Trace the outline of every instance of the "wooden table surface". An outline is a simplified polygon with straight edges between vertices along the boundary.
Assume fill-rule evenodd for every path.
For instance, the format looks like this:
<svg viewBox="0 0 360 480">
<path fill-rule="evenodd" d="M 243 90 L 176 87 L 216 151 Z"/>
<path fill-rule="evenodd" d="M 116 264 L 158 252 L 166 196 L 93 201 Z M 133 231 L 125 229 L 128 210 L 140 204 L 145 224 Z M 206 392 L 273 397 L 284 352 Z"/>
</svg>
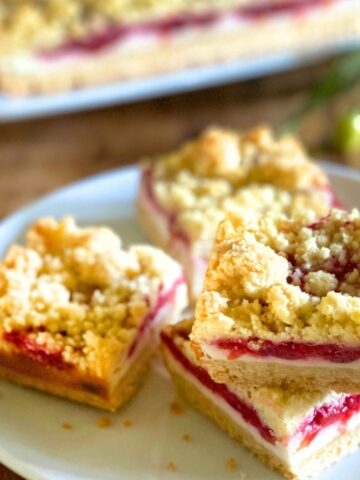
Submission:
<svg viewBox="0 0 360 480">
<path fill-rule="evenodd" d="M 0 216 L 4 216 L 30 201 L 54 189 L 89 175 L 128 164 L 146 155 L 172 148 L 210 124 L 219 124 L 236 128 L 244 128 L 260 123 L 268 123 L 274 126 L 279 125 L 302 104 L 311 86 L 327 67 L 327 62 L 321 65 L 262 79 L 215 88 L 209 90 L 101 110 L 45 119 L 0 125 Z M 333 118 L 350 106 L 360 105 L 360 88 L 342 96 L 336 101 L 311 115 L 304 123 L 299 133 L 310 149 L 319 150 L 326 146 L 330 134 Z M 18 476 L 0 465 L 0 480 L 20 480 Z"/>
</svg>

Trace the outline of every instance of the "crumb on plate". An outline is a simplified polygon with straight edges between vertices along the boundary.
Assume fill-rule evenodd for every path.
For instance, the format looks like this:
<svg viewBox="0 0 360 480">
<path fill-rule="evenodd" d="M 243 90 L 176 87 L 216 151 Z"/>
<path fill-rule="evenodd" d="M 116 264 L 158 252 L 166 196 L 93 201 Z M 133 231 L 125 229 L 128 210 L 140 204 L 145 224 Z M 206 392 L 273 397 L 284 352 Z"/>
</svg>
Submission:
<svg viewBox="0 0 360 480">
<path fill-rule="evenodd" d="M 133 421 L 129 419 L 123 421 L 123 426 L 127 428 L 131 428 L 133 425 Z"/>
<path fill-rule="evenodd" d="M 175 415 L 183 415 L 184 413 L 184 408 L 175 400 L 170 403 L 170 408 L 171 412 Z"/>
<path fill-rule="evenodd" d="M 236 470 L 237 464 L 236 460 L 233 458 L 228 458 L 226 462 L 226 467 L 228 471 L 232 472 Z"/>
<path fill-rule="evenodd" d="M 98 420 L 97 425 L 100 428 L 107 428 L 111 426 L 112 422 L 112 420 L 111 419 L 107 417 L 103 417 Z"/>
<path fill-rule="evenodd" d="M 170 472 L 173 472 L 175 469 L 175 464 L 173 462 L 169 462 L 167 465 L 166 469 Z"/>
</svg>

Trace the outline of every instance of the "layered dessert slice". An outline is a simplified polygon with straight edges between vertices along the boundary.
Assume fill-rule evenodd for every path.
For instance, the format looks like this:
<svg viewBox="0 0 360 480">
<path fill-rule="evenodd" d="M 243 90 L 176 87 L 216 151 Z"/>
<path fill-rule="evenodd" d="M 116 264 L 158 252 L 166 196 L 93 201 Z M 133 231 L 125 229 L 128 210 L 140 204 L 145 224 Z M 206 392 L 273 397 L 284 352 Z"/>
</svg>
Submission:
<svg viewBox="0 0 360 480">
<path fill-rule="evenodd" d="M 356 209 L 350 213 L 335 209 L 327 217 L 304 226 L 304 221 L 287 219 L 280 215 L 269 215 L 252 219 L 233 216 L 220 224 L 216 243 L 204 283 L 204 290 L 197 303 L 196 316 L 192 337 L 195 350 L 215 380 L 226 382 L 235 379 L 242 384 L 287 386 L 299 388 L 305 384 L 309 389 L 329 388 L 343 392 L 360 392 L 360 214 Z"/>
<path fill-rule="evenodd" d="M 192 67 L 281 52 L 310 51 L 342 45 L 359 37 L 360 29 L 358 18 L 360 7 L 357 0 L 224 0 L 217 2 L 210 0 L 159 0 L 155 1 L 131 0 L 47 0 L 40 2 L 18 1 L 2 2 L 0 13 L 0 84 L 3 91 L 17 95 L 58 91 L 90 85 L 142 77 Z"/>
<path fill-rule="evenodd" d="M 0 265 L 0 378 L 109 410 L 115 410 L 130 398 L 142 383 L 152 354 L 157 345 L 159 330 L 164 323 L 178 320 L 178 315 L 187 304 L 187 291 L 182 271 L 179 265 L 162 252 L 149 246 L 133 246 L 126 250 L 122 249 L 120 239 L 110 229 L 101 227 L 79 228 L 71 217 L 58 221 L 47 217 L 36 222 L 27 233 L 25 246 L 13 245 Z"/>
<path fill-rule="evenodd" d="M 289 479 L 301 479 L 310 477 L 354 451 L 360 443 L 360 395 L 354 394 L 337 393 L 327 390 L 315 392 L 298 390 L 290 391 L 279 388 L 262 387 L 255 388 L 250 385 L 241 387 L 233 383 L 215 383 L 205 368 L 200 365 L 192 349 L 189 339 L 192 321 L 186 320 L 175 325 L 166 327 L 161 334 L 163 356 L 177 391 L 194 407 L 209 417 L 226 432 L 246 447 L 268 466 L 281 472 Z"/>
<path fill-rule="evenodd" d="M 324 172 L 312 162 L 295 139 L 291 137 L 275 138 L 270 129 L 262 127 L 240 134 L 233 131 L 216 128 L 208 129 L 197 138 L 187 143 L 178 150 L 144 163 L 138 202 L 139 219 L 149 237 L 153 242 L 167 251 L 182 263 L 187 277 L 191 295 L 194 300 L 200 292 L 218 225 L 227 212 L 240 211 L 251 216 L 256 212 L 277 211 L 292 216 L 307 210 L 315 219 L 327 214 L 332 207 L 338 203 Z"/>
</svg>

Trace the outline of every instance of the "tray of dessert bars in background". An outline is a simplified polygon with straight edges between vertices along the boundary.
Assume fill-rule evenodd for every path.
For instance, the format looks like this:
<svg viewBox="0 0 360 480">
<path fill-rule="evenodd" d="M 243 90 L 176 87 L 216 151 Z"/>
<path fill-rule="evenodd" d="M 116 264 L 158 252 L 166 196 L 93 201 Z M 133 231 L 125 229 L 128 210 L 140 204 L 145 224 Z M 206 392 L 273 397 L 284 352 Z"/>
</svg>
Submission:
<svg viewBox="0 0 360 480">
<path fill-rule="evenodd" d="M 241 60 L 206 66 L 129 81 L 123 81 L 107 85 L 92 87 L 60 93 L 26 97 L 10 97 L 0 93 L 0 122 L 6 122 L 51 115 L 55 115 L 127 103 L 192 91 L 244 80 L 253 79 L 315 63 L 334 54 L 345 52 L 356 47 L 358 40 L 347 40 L 311 53 L 294 52 L 273 54 L 255 58 L 249 58 Z"/>
<path fill-rule="evenodd" d="M 174 403 L 174 393 L 169 379 L 160 362 L 156 363 L 145 386 L 132 402 L 116 414 L 110 414 L 4 382 L 0 386 L 0 461 L 29 480 L 125 480 L 137 479 L 212 480 L 237 478 L 243 480 L 279 480 L 281 476 L 270 471 L 210 422 L 187 407 Z M 0 224 L 0 254 L 3 255 L 10 244 L 21 239 L 32 221 L 44 215 L 60 216 L 73 214 L 81 224 L 110 226 L 123 237 L 125 244 L 146 241 L 135 218 L 134 203 L 139 183 L 139 170 L 134 166 L 92 177 L 67 187 L 36 202 L 8 217 Z M 360 176 L 358 172 L 335 165 L 323 164 L 340 198 L 349 205 L 360 206 Z M 359 451 L 319 475 L 318 480 L 358 480 L 360 464 Z"/>
</svg>

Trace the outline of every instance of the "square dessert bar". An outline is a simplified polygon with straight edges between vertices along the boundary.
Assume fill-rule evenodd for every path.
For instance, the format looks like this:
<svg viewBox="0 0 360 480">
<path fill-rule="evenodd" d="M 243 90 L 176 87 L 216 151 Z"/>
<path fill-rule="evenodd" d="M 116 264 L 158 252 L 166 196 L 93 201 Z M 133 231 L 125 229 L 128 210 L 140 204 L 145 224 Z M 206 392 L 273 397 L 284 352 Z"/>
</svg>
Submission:
<svg viewBox="0 0 360 480">
<path fill-rule="evenodd" d="M 165 327 L 161 335 L 161 345 L 164 359 L 178 393 L 182 396 L 194 407 L 206 415 L 230 435 L 246 447 L 268 466 L 279 471 L 289 479 L 303 479 L 314 475 L 355 450 L 360 442 L 360 394 L 335 393 L 329 390 L 313 392 L 297 390 L 289 391 L 280 388 L 263 387 L 255 388 L 250 385 L 242 387 L 230 382 L 221 384 L 214 382 L 205 368 L 200 365 L 192 349 L 189 337 L 192 321 L 186 320 L 175 325 Z"/>
<path fill-rule="evenodd" d="M 193 299 L 199 295 L 219 222 L 223 219 L 226 213 L 240 211 L 251 216 L 256 212 L 278 211 L 290 216 L 306 211 L 312 212 L 314 220 L 327 214 L 331 207 L 338 204 L 325 173 L 309 158 L 295 139 L 290 137 L 276 138 L 268 128 L 257 128 L 242 134 L 212 127 L 176 151 L 162 156 L 154 162 L 149 161 L 144 164 L 141 184 L 138 200 L 138 212 L 140 221 L 150 239 L 174 256 L 183 265 Z"/>
<path fill-rule="evenodd" d="M 142 383 L 152 354 L 157 345 L 159 330 L 164 322 L 175 321 L 187 302 L 187 291 L 182 271 L 179 265 L 162 252 L 154 248 L 140 245 L 123 251 L 120 240 L 110 229 L 101 227 L 79 228 L 71 217 L 58 221 L 51 218 L 38 220 L 27 232 L 25 246 L 13 245 L 0 265 L 0 377 L 14 382 L 109 410 L 115 410 L 130 398 Z"/>
<path fill-rule="evenodd" d="M 247 57 L 255 58 L 268 54 L 311 50 L 337 44 L 341 40 L 352 40 L 360 35 L 360 28 L 357 20 L 360 10 L 357 0 L 155 0 L 7 0 L 0 3 L 0 89 L 10 95 L 29 95 L 68 90 L 81 87 L 145 77 L 195 66 L 207 65 Z"/>
<path fill-rule="evenodd" d="M 328 388 L 343 392 L 360 392 L 360 213 L 355 209 L 351 213 L 335 209 L 328 216 L 307 225 L 305 217 L 291 220 L 278 215 L 269 215 L 251 219 L 234 216 L 220 223 L 216 243 L 204 284 L 204 290 L 197 303 L 194 328 L 191 337 L 197 353 L 215 380 L 226 382 L 236 379 L 240 384 L 289 386 L 296 389 L 305 386 L 310 390 Z"/>
</svg>

